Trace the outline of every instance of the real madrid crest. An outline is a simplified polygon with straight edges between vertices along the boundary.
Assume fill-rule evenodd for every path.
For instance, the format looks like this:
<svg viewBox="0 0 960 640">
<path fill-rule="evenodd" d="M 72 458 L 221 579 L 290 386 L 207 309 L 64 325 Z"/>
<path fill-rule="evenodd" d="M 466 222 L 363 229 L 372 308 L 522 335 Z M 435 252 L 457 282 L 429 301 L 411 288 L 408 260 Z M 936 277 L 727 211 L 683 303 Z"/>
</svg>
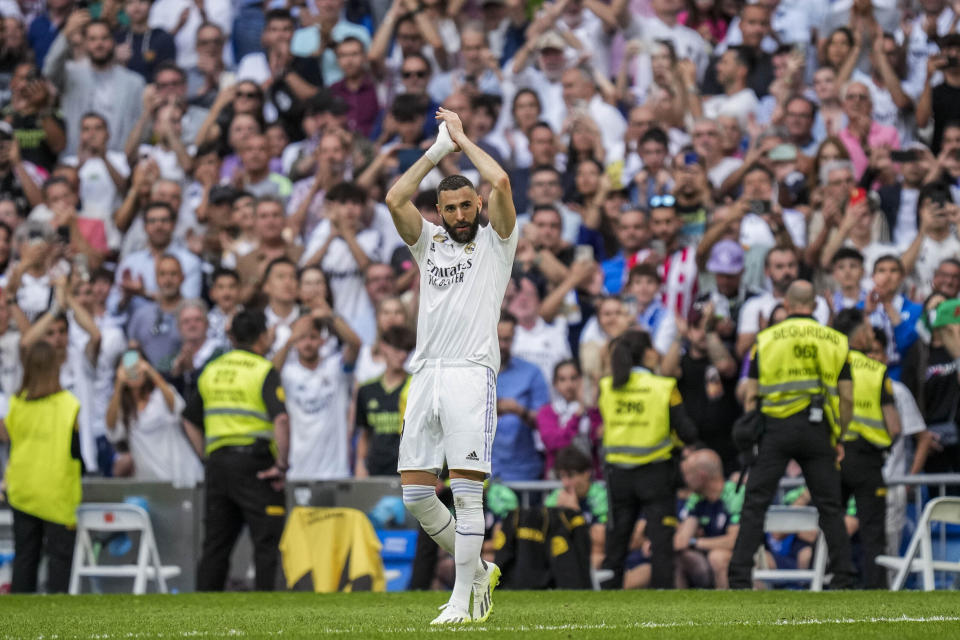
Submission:
<svg viewBox="0 0 960 640">
<path fill-rule="evenodd" d="M 476 243 L 472 241 L 465 246 L 464 251 L 467 255 L 474 253 L 474 252 L 476 248 Z"/>
</svg>

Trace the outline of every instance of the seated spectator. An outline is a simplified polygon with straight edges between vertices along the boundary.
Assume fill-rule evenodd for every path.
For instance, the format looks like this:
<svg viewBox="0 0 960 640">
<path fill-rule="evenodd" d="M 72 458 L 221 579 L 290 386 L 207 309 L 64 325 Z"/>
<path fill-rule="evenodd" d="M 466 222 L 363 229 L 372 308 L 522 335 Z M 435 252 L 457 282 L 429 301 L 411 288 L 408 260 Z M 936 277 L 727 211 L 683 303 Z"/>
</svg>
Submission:
<svg viewBox="0 0 960 640">
<path fill-rule="evenodd" d="M 409 384 L 409 375 L 405 369 L 406 360 L 415 347 L 416 337 L 413 331 L 406 326 L 396 325 L 385 330 L 379 342 L 379 349 L 385 363 L 385 369 L 382 375 L 361 385 L 357 391 L 356 408 L 356 427 L 359 431 L 356 448 L 355 475 L 359 478 L 374 476 L 394 476 L 396 472 L 403 416 L 400 412 L 400 398 Z"/>
<path fill-rule="evenodd" d="M 557 452 L 554 469 L 563 487 L 554 490 L 544 500 L 544 506 L 548 508 L 562 508 L 579 512 L 590 526 L 591 552 L 591 566 L 597 570 L 601 565 L 604 557 L 606 527 L 609 510 L 607 491 L 603 483 L 594 480 L 594 463 L 590 456 L 574 445 L 563 448 Z"/>
<path fill-rule="evenodd" d="M 112 442 L 125 442 L 132 461 L 126 475 L 138 481 L 171 483 L 178 487 L 192 487 L 203 480 L 203 467 L 192 448 L 181 425 L 181 415 L 186 403 L 173 387 L 150 365 L 142 352 L 133 349 L 126 351 L 122 361 L 116 370 L 116 384 L 107 411 L 106 419 Z"/>
<path fill-rule="evenodd" d="M 549 402 L 549 389 L 539 369 L 533 364 L 512 356 L 512 348 L 517 321 L 509 312 L 503 311 L 497 328 L 501 365 L 497 381 L 497 433 L 499 437 L 495 439 L 492 452 L 493 476 L 503 481 L 536 480 L 543 476 L 543 461 L 535 439 L 537 413 L 541 407 Z"/>
<path fill-rule="evenodd" d="M 410 314 L 400 297 L 390 297 L 381 300 L 376 309 L 377 337 L 372 343 L 364 343 L 360 349 L 355 370 L 355 379 L 361 384 L 376 378 L 384 373 L 387 365 L 385 355 L 380 349 L 384 333 L 392 327 L 401 326 L 411 327 Z M 316 267 L 308 267 L 303 271 L 310 270 L 321 273 Z"/>
<path fill-rule="evenodd" d="M 692 492 L 679 515 L 681 523 L 674 535 L 674 547 L 679 555 L 679 566 L 678 587 L 728 589 L 727 570 L 739 529 L 739 522 L 745 488 L 732 480 L 725 480 L 720 457 L 708 448 L 692 452 L 683 462 L 681 468 L 686 485 Z"/>
<path fill-rule="evenodd" d="M 284 206 L 282 200 L 274 195 L 264 195 L 256 198 L 254 205 L 253 230 L 257 245 L 253 250 L 238 259 L 236 268 L 241 284 L 241 300 L 247 302 L 253 298 L 259 286 L 263 283 L 267 266 L 279 258 L 286 258 L 295 263 L 303 255 L 303 248 L 287 241 L 283 233 L 285 226 Z"/>
<path fill-rule="evenodd" d="M 582 399 L 583 393 L 582 376 L 578 363 L 572 359 L 561 360 L 555 367 L 552 379 L 554 392 L 552 401 L 540 409 L 537 415 L 537 429 L 544 446 L 546 478 L 555 478 L 559 476 L 555 468 L 555 461 L 560 452 L 571 446 L 576 448 L 591 459 L 598 478 L 601 474 L 599 459 L 600 432 L 602 428 L 602 420 L 596 407 L 583 406 Z"/>
</svg>

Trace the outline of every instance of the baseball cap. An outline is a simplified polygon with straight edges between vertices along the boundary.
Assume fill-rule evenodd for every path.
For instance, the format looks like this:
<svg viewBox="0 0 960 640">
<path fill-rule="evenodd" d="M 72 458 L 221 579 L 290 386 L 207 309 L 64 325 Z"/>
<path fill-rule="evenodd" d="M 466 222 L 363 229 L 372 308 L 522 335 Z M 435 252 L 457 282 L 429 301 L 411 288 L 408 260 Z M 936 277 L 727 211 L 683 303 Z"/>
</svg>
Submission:
<svg viewBox="0 0 960 640">
<path fill-rule="evenodd" d="M 792 144 L 787 143 L 778 145 L 769 151 L 767 155 L 770 160 L 775 162 L 782 161 L 795 161 L 797 158 L 797 148 Z"/>
<path fill-rule="evenodd" d="M 737 241 L 727 239 L 719 241 L 712 249 L 706 267 L 709 272 L 720 274 L 733 275 L 741 273 L 744 268 L 744 251 Z"/>
<path fill-rule="evenodd" d="M 538 38 L 536 47 L 538 51 L 546 49 L 555 49 L 563 51 L 566 47 L 566 43 L 561 35 L 555 31 L 548 31 Z"/>
</svg>

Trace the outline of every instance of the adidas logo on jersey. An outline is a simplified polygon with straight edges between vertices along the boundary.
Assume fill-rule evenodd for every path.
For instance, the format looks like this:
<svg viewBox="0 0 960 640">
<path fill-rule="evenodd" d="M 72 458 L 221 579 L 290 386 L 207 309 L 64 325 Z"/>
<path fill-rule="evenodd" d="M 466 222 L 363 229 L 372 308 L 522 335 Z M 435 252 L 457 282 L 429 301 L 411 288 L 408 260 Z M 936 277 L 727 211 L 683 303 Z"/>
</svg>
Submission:
<svg viewBox="0 0 960 640">
<path fill-rule="evenodd" d="M 472 451 L 464 458 L 468 461 L 479 461 L 478 455 L 477 455 L 476 451 Z"/>
</svg>

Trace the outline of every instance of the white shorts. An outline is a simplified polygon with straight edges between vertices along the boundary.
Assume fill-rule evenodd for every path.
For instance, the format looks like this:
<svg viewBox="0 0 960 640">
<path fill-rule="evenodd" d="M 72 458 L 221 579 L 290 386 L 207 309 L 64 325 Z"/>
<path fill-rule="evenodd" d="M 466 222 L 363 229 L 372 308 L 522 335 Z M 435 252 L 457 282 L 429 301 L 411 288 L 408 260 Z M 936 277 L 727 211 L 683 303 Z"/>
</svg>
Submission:
<svg viewBox="0 0 960 640">
<path fill-rule="evenodd" d="M 445 460 L 449 469 L 478 471 L 490 474 L 493 442 L 497 425 L 496 398 L 496 375 L 487 367 L 471 363 L 458 364 L 430 361 L 413 375 L 408 392 L 399 448 L 398 471 L 422 470 L 440 473 Z"/>
</svg>

